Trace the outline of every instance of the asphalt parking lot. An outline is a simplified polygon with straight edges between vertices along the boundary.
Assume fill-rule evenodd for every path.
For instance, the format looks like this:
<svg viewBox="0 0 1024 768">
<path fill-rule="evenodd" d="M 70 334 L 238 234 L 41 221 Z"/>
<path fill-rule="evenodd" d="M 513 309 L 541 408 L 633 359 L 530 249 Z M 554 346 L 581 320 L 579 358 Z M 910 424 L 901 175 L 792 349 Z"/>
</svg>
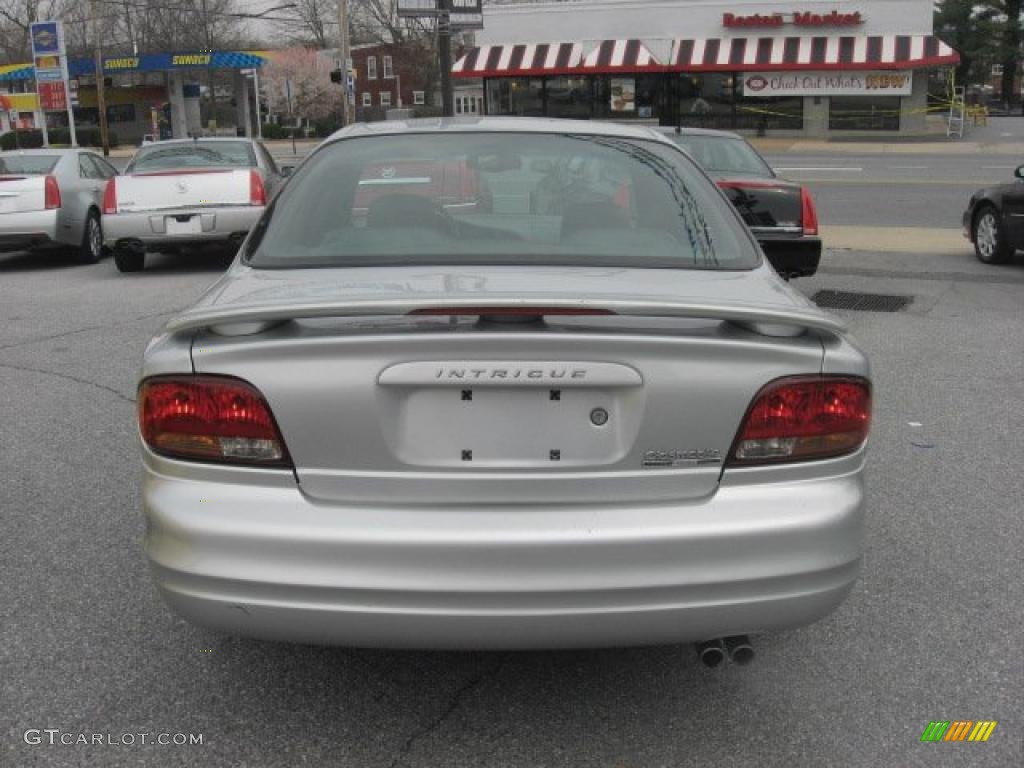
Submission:
<svg viewBox="0 0 1024 768">
<path fill-rule="evenodd" d="M 172 313 L 188 305 L 227 265 L 231 257 L 205 254 L 153 258 L 141 274 L 119 275 L 109 259 L 87 267 L 54 257 L 0 253 L 0 500 L 0 627 L 0 766 L 422 766 L 598 766 L 610 768 L 669 766 L 1017 766 L 1024 760 L 1022 520 L 1024 433 L 1024 256 L 1004 268 L 981 266 L 965 248 L 959 253 L 828 252 L 819 275 L 797 283 L 809 295 L 823 289 L 907 294 L 914 300 L 904 313 L 841 312 L 874 364 L 875 420 L 871 441 L 867 551 L 862 580 L 838 613 L 808 628 L 754 638 L 759 657 L 751 666 L 705 669 L 689 646 L 559 653 L 414 653 L 293 646 L 226 637 L 188 625 L 166 609 L 152 588 L 143 555 L 134 418 L 134 377 L 146 343 Z M 924 744 L 919 737 L 931 720 L 998 720 L 988 743 Z M 48 745 L 46 729 L 103 740 L 100 744 Z M 201 745 L 142 744 L 164 735 L 202 736 Z"/>
</svg>

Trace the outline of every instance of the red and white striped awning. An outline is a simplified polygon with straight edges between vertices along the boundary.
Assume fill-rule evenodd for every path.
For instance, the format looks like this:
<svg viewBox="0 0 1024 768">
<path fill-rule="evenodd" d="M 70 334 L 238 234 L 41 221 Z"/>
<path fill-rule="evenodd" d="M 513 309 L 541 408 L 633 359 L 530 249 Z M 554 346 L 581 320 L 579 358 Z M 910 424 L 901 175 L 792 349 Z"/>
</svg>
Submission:
<svg viewBox="0 0 1024 768">
<path fill-rule="evenodd" d="M 657 61 L 649 49 L 638 39 L 604 40 L 587 54 L 582 62 L 581 73 L 590 74 L 625 72 L 664 71 L 664 66 Z"/>
<path fill-rule="evenodd" d="M 478 77 L 552 75 L 571 73 L 579 71 L 583 56 L 583 47 L 581 43 L 552 43 L 548 44 L 490 45 L 470 49 L 453 65 L 452 75 L 456 77 Z"/>
<path fill-rule="evenodd" d="M 627 72 L 664 71 L 664 66 L 639 39 L 620 39 L 577 43 L 494 45 L 470 49 L 453 66 L 452 75 L 456 77 L 492 77 L 572 74 L 576 75 Z M 585 57 L 584 50 L 589 50 Z"/>
<path fill-rule="evenodd" d="M 828 70 L 905 69 L 959 63 L 960 55 L 936 37 L 928 35 L 908 36 L 806 36 L 744 37 L 676 40 L 673 46 L 669 70 L 686 72 L 761 70 Z"/>
</svg>

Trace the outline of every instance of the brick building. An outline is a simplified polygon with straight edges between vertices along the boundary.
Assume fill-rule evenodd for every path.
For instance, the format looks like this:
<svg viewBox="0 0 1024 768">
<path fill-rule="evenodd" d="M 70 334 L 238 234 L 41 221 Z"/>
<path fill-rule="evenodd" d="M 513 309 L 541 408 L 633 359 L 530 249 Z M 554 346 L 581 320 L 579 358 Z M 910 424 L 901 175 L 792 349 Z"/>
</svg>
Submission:
<svg viewBox="0 0 1024 768">
<path fill-rule="evenodd" d="M 436 89 L 431 79 L 433 69 L 430 50 L 413 43 L 401 44 L 383 43 L 352 46 L 351 55 L 356 76 L 355 85 L 356 115 L 358 120 L 381 119 L 386 109 L 402 107 L 409 108 L 432 105 Z"/>
</svg>

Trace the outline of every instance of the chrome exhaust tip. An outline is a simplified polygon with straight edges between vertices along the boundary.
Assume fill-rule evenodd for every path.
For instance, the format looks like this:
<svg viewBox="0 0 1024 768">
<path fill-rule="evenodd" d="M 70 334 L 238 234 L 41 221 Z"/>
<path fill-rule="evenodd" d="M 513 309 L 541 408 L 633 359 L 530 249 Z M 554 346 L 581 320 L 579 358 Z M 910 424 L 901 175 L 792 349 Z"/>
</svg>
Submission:
<svg viewBox="0 0 1024 768">
<path fill-rule="evenodd" d="M 724 661 L 726 655 L 724 646 L 721 639 L 716 639 L 695 644 L 698 657 L 703 664 L 708 667 L 716 667 Z"/>
<path fill-rule="evenodd" d="M 748 636 L 744 635 L 738 635 L 724 638 L 724 647 L 731 661 L 739 665 L 745 665 L 749 664 L 754 660 L 755 652 Z"/>
</svg>

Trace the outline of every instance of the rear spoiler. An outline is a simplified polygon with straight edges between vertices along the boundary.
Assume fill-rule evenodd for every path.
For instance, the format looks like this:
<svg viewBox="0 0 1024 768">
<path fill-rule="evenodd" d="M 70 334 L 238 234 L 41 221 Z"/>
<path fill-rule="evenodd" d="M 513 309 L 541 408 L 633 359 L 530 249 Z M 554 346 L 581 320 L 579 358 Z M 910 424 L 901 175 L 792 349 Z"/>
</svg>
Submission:
<svg viewBox="0 0 1024 768">
<path fill-rule="evenodd" d="M 588 300 L 527 300 L 512 298 L 434 298 L 407 298 L 388 300 L 339 300 L 318 302 L 208 305 L 187 310 L 167 323 L 165 330 L 171 334 L 208 328 L 222 335 L 244 335 L 258 333 L 290 320 L 315 318 L 457 314 L 475 315 L 490 314 L 529 314 L 534 308 L 537 315 L 552 314 L 606 314 L 633 317 L 689 318 L 727 321 L 763 335 L 776 336 L 794 336 L 809 330 L 833 334 L 845 332 L 846 326 L 841 320 L 814 307 L 785 307 L 777 305 L 742 305 L 723 302 L 659 301 L 602 299 Z"/>
</svg>

